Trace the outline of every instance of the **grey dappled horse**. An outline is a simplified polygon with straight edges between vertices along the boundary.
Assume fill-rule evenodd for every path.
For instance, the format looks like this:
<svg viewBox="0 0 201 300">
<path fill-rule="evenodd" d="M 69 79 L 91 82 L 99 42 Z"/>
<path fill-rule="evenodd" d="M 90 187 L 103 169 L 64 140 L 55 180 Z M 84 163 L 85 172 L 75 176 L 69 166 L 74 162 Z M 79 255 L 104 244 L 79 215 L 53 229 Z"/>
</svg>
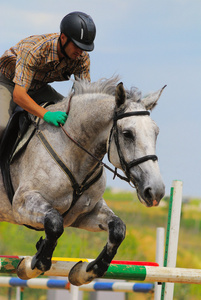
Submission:
<svg viewBox="0 0 201 300">
<path fill-rule="evenodd" d="M 47 109 L 54 111 L 66 111 L 71 98 L 71 102 L 68 119 L 63 128 L 57 128 L 48 124 L 41 120 L 36 133 L 21 156 L 13 161 L 11 168 L 11 176 L 15 192 L 11 206 L 4 188 L 1 175 L 0 176 L 0 220 L 16 224 L 29 226 L 36 229 L 45 231 L 45 238 L 38 241 L 36 255 L 30 258 L 30 267 L 27 272 L 26 258 L 18 267 L 18 276 L 25 279 L 37 276 L 51 267 L 51 260 L 58 238 L 62 235 L 64 228 L 70 226 L 91 231 L 108 231 L 107 243 L 97 259 L 87 265 L 81 262 L 74 266 L 69 275 L 69 280 L 76 285 L 80 285 L 89 282 L 95 278 L 103 276 L 116 253 L 118 248 L 125 236 L 125 226 L 121 219 L 114 214 L 102 197 L 106 186 L 106 175 L 102 165 L 97 160 L 101 161 L 107 152 L 109 160 L 115 167 L 123 170 L 126 177 L 136 188 L 139 200 L 148 207 L 157 206 L 164 195 L 164 185 L 160 173 L 155 148 L 156 140 L 159 130 L 154 121 L 150 118 L 148 110 L 154 109 L 163 89 L 142 99 L 137 89 L 125 90 L 122 83 L 117 85 L 118 78 L 111 78 L 98 81 L 94 83 L 79 80 L 74 83 L 74 94 L 51 106 Z M 71 138 L 83 146 L 91 155 L 79 147 Z M 65 130 L 70 137 L 66 135 Z"/>
</svg>

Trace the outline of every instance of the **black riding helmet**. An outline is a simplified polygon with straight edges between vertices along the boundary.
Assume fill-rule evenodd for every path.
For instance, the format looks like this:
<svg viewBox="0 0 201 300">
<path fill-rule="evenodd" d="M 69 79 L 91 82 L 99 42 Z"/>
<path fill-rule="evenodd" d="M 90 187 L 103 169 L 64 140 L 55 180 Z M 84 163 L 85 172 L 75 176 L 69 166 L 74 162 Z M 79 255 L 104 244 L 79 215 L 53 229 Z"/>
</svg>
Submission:
<svg viewBox="0 0 201 300">
<path fill-rule="evenodd" d="M 92 51 L 94 48 L 94 41 L 96 33 L 96 28 L 94 23 L 91 17 L 88 15 L 82 12 L 76 12 L 78 11 L 70 13 L 63 18 L 60 25 L 60 29 L 61 33 L 64 33 L 68 38 L 67 44 L 70 40 L 76 45 L 76 46 L 85 51 Z M 66 46 L 65 44 L 64 47 Z"/>
</svg>

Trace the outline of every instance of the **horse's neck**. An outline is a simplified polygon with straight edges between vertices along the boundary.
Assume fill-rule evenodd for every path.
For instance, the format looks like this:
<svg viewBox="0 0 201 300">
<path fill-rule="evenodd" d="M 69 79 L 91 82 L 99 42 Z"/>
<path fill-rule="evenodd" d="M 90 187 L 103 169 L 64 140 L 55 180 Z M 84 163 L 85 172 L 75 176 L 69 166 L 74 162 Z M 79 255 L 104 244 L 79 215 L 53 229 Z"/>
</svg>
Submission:
<svg viewBox="0 0 201 300">
<path fill-rule="evenodd" d="M 107 140 L 112 124 L 112 118 L 115 104 L 114 97 L 106 95 L 98 94 L 87 94 L 80 96 L 74 96 L 72 100 L 71 107 L 66 127 L 69 133 L 88 150 L 92 152 L 93 154 L 98 156 L 98 158 L 102 158 L 106 152 L 106 144 Z"/>
</svg>

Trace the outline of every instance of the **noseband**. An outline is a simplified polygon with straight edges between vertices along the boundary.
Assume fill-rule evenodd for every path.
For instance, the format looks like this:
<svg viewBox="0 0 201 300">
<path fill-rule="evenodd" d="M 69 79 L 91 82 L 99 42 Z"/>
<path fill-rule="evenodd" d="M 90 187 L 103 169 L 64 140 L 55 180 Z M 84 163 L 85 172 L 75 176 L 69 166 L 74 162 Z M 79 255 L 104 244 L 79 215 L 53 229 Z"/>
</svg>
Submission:
<svg viewBox="0 0 201 300">
<path fill-rule="evenodd" d="M 110 133 L 109 143 L 108 152 L 108 159 L 110 162 L 110 148 L 112 137 L 113 134 L 114 138 L 114 139 L 118 154 L 120 161 L 121 166 L 126 175 L 130 182 L 130 170 L 131 168 L 149 160 L 151 160 L 155 161 L 159 158 L 155 155 L 147 155 L 137 159 L 132 160 L 131 162 L 127 163 L 123 155 L 119 142 L 119 133 L 117 123 L 118 120 L 128 117 L 133 116 L 144 116 L 148 115 L 149 117 L 150 113 L 147 111 L 134 111 L 136 112 L 118 113 L 116 111 L 113 120 L 113 126 Z"/>
</svg>

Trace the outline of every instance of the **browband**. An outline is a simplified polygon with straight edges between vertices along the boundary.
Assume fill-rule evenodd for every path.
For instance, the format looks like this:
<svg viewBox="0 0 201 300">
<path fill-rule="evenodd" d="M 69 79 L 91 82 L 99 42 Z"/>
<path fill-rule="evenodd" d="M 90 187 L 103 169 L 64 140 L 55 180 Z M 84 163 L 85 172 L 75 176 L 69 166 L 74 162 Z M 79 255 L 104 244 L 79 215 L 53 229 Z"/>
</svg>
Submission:
<svg viewBox="0 0 201 300">
<path fill-rule="evenodd" d="M 150 112 L 148 111 L 136 111 L 134 112 L 130 112 L 117 114 L 117 112 L 114 116 L 114 121 L 116 121 L 123 118 L 133 116 L 137 116 L 150 115 Z"/>
</svg>

